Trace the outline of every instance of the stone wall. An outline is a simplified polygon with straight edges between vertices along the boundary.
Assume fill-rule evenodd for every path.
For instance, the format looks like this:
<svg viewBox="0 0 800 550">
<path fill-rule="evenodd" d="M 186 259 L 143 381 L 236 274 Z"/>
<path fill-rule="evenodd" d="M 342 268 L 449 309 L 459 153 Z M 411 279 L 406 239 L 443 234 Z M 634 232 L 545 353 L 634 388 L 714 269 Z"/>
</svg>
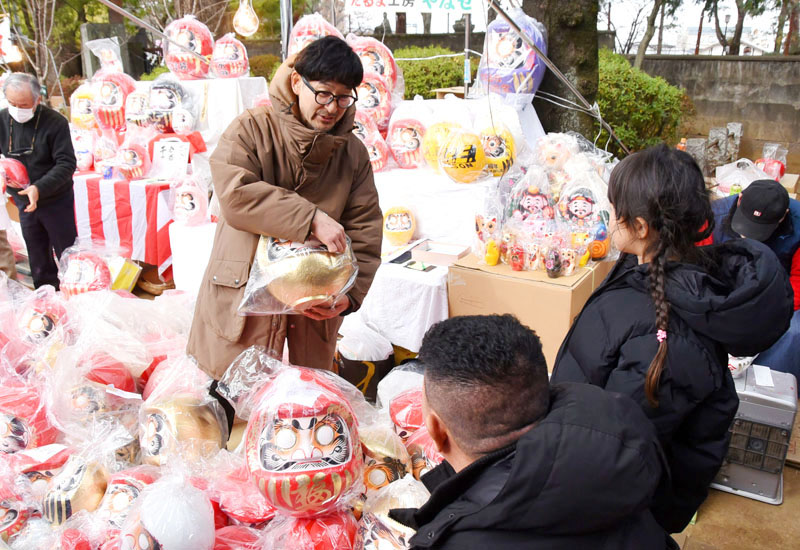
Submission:
<svg viewBox="0 0 800 550">
<path fill-rule="evenodd" d="M 663 77 L 671 84 L 685 88 L 697 112 L 687 128 L 687 137 L 707 136 L 712 127 L 725 127 L 728 122 L 741 122 L 744 126 L 739 156 L 754 159 L 760 158 L 763 144 L 767 142 L 780 142 L 789 148 L 788 170 L 794 173 L 800 172 L 800 56 L 652 56 L 645 57 L 643 68 L 649 74 Z"/>
</svg>

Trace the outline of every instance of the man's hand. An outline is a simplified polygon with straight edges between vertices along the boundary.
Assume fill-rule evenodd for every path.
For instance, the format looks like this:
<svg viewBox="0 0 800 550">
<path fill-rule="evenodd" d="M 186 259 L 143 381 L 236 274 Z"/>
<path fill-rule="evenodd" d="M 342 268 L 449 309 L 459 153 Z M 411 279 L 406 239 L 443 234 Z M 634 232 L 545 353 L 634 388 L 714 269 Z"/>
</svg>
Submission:
<svg viewBox="0 0 800 550">
<path fill-rule="evenodd" d="M 339 253 L 346 251 L 346 236 L 342 225 L 337 222 L 320 209 L 317 209 L 311 224 L 311 234 L 324 244 L 330 252 Z"/>
<path fill-rule="evenodd" d="M 345 294 L 336 301 L 337 302 L 320 304 L 304 311 L 303 315 L 314 320 L 320 321 L 336 317 L 346 310 L 350 305 L 350 300 Z"/>
<path fill-rule="evenodd" d="M 25 208 L 24 212 L 34 212 L 37 208 L 37 204 L 39 197 L 39 192 L 38 188 L 34 185 L 30 185 L 29 187 L 19 192 L 19 195 L 23 195 L 27 197 L 29 201 L 29 205 Z"/>
</svg>

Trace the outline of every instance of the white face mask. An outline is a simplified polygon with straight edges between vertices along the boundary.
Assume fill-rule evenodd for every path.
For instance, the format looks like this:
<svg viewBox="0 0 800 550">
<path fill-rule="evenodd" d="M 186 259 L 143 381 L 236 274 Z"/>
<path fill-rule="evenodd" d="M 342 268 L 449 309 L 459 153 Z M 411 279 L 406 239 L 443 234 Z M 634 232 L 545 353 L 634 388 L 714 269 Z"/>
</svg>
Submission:
<svg viewBox="0 0 800 550">
<path fill-rule="evenodd" d="M 9 104 L 8 108 L 10 116 L 16 121 L 21 124 L 23 124 L 29 121 L 34 117 L 35 107 L 27 109 L 18 108 L 10 105 Z"/>
</svg>

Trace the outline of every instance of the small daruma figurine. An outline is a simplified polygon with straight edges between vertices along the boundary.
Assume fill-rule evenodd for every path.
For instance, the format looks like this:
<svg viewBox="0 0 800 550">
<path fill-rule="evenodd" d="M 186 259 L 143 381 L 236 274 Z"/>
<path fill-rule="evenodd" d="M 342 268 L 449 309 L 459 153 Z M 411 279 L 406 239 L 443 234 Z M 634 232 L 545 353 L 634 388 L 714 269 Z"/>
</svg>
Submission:
<svg viewBox="0 0 800 550">
<path fill-rule="evenodd" d="M 249 62 L 246 50 L 242 42 L 236 39 L 233 33 L 229 33 L 215 42 L 211 63 L 214 74 L 218 77 L 223 78 L 234 78 L 246 75 L 249 70 Z"/>
<path fill-rule="evenodd" d="M 13 475 L 3 475 L 3 479 L 0 480 L 0 541 L 6 542 L 23 528 L 29 518 L 37 513 L 31 502 L 26 502 L 26 500 L 20 492 L 14 485 Z"/>
<path fill-rule="evenodd" d="M 128 95 L 135 90 L 135 81 L 125 73 L 119 72 L 108 72 L 100 71 L 94 80 L 94 97 L 92 106 L 97 125 L 102 129 L 108 129 L 119 131 L 126 128 L 125 107 Z"/>
<path fill-rule="evenodd" d="M 486 155 L 479 135 L 469 132 L 463 131 L 453 135 L 440 152 L 439 158 L 440 166 L 453 181 L 460 183 L 471 183 L 486 175 Z"/>
<path fill-rule="evenodd" d="M 62 258 L 62 271 L 59 275 L 61 292 L 68 298 L 78 294 L 86 292 L 110 289 L 112 282 L 111 274 L 106 262 L 101 256 L 89 251 L 78 251 L 73 253 L 67 253 Z"/>
<path fill-rule="evenodd" d="M 210 65 L 209 60 L 213 52 L 214 41 L 212 35 L 207 26 L 200 22 L 192 16 L 188 15 L 169 24 L 164 30 L 165 34 L 173 41 L 193 51 L 206 60 L 205 61 L 165 40 L 163 46 L 165 62 L 169 70 L 181 79 L 195 79 L 204 78 L 208 75 Z"/>
<path fill-rule="evenodd" d="M 123 177 L 128 180 L 133 180 L 140 179 L 146 176 L 150 170 L 151 163 L 149 153 L 146 147 L 137 143 L 130 143 L 128 144 L 123 144 L 119 150 L 117 156 L 118 168 Z"/>
<path fill-rule="evenodd" d="M 363 141 L 369 155 L 369 158 L 374 172 L 379 172 L 386 168 L 389 159 L 390 153 L 389 147 L 379 133 L 375 132 L 364 139 Z"/>
<path fill-rule="evenodd" d="M 511 167 L 515 159 L 515 148 L 513 138 L 508 130 L 504 127 L 500 127 L 494 126 L 483 130 L 480 135 L 486 157 L 487 167 L 489 172 L 492 176 L 499 177 L 505 174 Z"/>
<path fill-rule="evenodd" d="M 404 443 L 406 442 L 411 435 L 423 426 L 423 415 L 422 411 L 423 389 L 420 387 L 415 387 L 397 394 L 391 401 L 389 408 L 391 419 L 395 426 L 396 431 Z"/>
<path fill-rule="evenodd" d="M 406 443 L 406 447 L 411 458 L 412 466 L 412 472 L 415 479 L 419 480 L 426 473 L 434 468 L 442 462 L 444 458 L 439 452 L 426 427 L 423 425 L 410 436 Z"/>
<path fill-rule="evenodd" d="M 187 94 L 183 86 L 173 77 L 160 77 L 154 81 L 151 87 L 149 95 L 149 120 L 156 130 L 162 133 L 169 133 L 173 132 L 173 115 L 176 110 L 182 108 L 187 98 Z"/>
<path fill-rule="evenodd" d="M 134 91 L 128 95 L 125 105 L 125 118 L 127 123 L 136 126 L 146 126 L 149 122 L 149 93 L 145 91 Z"/>
<path fill-rule="evenodd" d="M 388 132 L 387 140 L 392 152 L 394 158 L 400 167 L 409 169 L 421 167 L 424 163 L 424 158 L 422 152 L 422 145 L 425 134 L 425 126 L 419 121 L 411 119 L 402 119 L 391 122 Z"/>
<path fill-rule="evenodd" d="M 394 246 L 402 246 L 408 243 L 413 237 L 415 226 L 414 218 L 410 210 L 405 207 L 394 207 L 387 210 L 384 216 L 383 234 L 390 243 Z"/>
<path fill-rule="evenodd" d="M 99 463 L 89 462 L 77 455 L 73 455 L 68 460 L 60 472 L 50 480 L 48 490 L 43 500 L 43 514 L 53 525 L 60 525 L 74 514 L 81 510 L 94 511 L 101 501 L 106 489 L 106 473 Z"/>
<path fill-rule="evenodd" d="M 202 189 L 194 180 L 188 178 L 181 181 L 175 189 L 175 198 L 173 215 L 175 220 L 190 226 L 199 225 L 205 222 L 207 218 L 208 200 L 208 193 Z"/>
<path fill-rule="evenodd" d="M 74 91 L 70 97 L 70 122 L 77 127 L 84 130 L 92 130 L 96 127 L 95 116 L 92 108 L 92 104 L 94 97 L 94 88 L 88 83 L 83 83 Z"/>
<path fill-rule="evenodd" d="M 269 502 L 279 510 L 291 516 L 306 517 L 328 513 L 339 507 L 345 507 L 353 486 L 359 482 L 362 474 L 362 452 L 358 434 L 357 421 L 349 404 L 332 383 L 310 369 L 290 367 L 282 371 L 254 396 L 255 409 L 250 418 L 244 436 L 247 467 Z"/>
</svg>

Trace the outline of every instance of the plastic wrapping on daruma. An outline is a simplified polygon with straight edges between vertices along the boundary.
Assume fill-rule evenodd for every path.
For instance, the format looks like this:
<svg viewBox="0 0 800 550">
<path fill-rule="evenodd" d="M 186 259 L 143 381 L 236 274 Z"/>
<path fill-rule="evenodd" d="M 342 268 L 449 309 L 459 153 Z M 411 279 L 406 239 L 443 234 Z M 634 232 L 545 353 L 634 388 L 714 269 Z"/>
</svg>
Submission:
<svg viewBox="0 0 800 550">
<path fill-rule="evenodd" d="M 175 196 L 174 201 L 173 216 L 176 222 L 181 222 L 189 226 L 193 226 L 200 225 L 207 222 L 208 216 L 208 192 L 199 182 L 195 177 L 188 176 L 179 179 L 172 184 Z"/>
<path fill-rule="evenodd" d="M 214 42 L 213 37 L 207 26 L 199 21 L 193 15 L 188 15 L 173 21 L 164 29 L 164 33 L 174 42 L 183 46 L 199 55 L 201 58 L 191 54 L 168 41 L 163 40 L 163 53 L 166 64 L 170 71 L 182 80 L 204 78 L 208 75 L 210 67 L 209 60 L 213 52 Z"/>
<path fill-rule="evenodd" d="M 97 126 L 92 104 L 93 104 L 95 90 L 89 82 L 85 82 L 78 86 L 70 97 L 70 122 L 80 129 L 87 130 L 94 130 Z"/>
<path fill-rule="evenodd" d="M 48 418 L 44 402 L 40 397 L 41 389 L 33 382 L 26 384 L 6 378 L 0 386 L 0 453 L 12 454 L 17 452 L 35 448 L 53 443 L 57 436 L 57 430 L 52 425 Z"/>
<path fill-rule="evenodd" d="M 247 467 L 268 501 L 283 514 L 299 517 L 310 517 L 346 508 L 361 491 L 361 478 L 363 470 L 362 451 L 358 434 L 358 422 L 348 401 L 332 381 L 310 369 L 287 367 L 259 390 L 253 399 L 254 406 L 244 436 Z"/>
<path fill-rule="evenodd" d="M 215 540 L 214 513 L 211 502 L 205 494 L 180 476 L 171 475 L 163 478 L 145 488 L 137 499 L 124 524 L 121 535 L 122 548 L 126 550 L 213 550 Z"/>
<path fill-rule="evenodd" d="M 64 296 L 69 298 L 82 293 L 110 289 L 112 284 L 111 272 L 103 255 L 83 245 L 75 245 L 65 250 L 59 261 L 59 273 L 60 289 Z"/>
<path fill-rule="evenodd" d="M 397 87 L 399 78 L 401 85 L 403 82 L 401 72 L 390 49 L 386 45 L 374 38 L 349 34 L 346 40 L 353 50 L 359 55 L 365 72 L 370 71 L 379 74 L 387 79 L 393 90 Z"/>
<path fill-rule="evenodd" d="M 392 424 L 384 420 L 366 425 L 362 425 L 359 432 L 364 454 L 364 483 L 368 494 L 376 491 L 391 483 L 400 480 L 407 474 L 412 472 L 411 458 L 401 438 L 395 432 Z"/>
<path fill-rule="evenodd" d="M 358 272 L 358 266 L 348 237 L 346 251 L 342 253 L 333 253 L 317 241 L 298 243 L 262 236 L 259 241 L 242 301 L 237 311 L 243 315 L 253 315 L 297 313 L 312 307 L 332 304 L 353 286 Z"/>
<path fill-rule="evenodd" d="M 336 36 L 344 40 L 344 36 L 319 13 L 310 14 L 302 16 L 293 26 L 289 37 L 288 48 L 288 55 L 291 56 L 301 51 L 309 44 L 325 36 Z"/>
<path fill-rule="evenodd" d="M 135 80 L 124 73 L 105 70 L 96 72 L 93 82 L 93 94 L 92 107 L 95 119 L 99 128 L 119 131 L 126 129 L 125 108 L 127 96 L 135 90 Z"/>
<path fill-rule="evenodd" d="M 506 21 L 498 19 L 488 24 L 483 54 L 478 69 L 477 80 L 483 93 L 514 94 L 535 94 L 544 76 L 546 67 L 534 50 L 525 43 Z M 544 28 L 538 21 L 524 13 L 522 9 L 514 9 L 509 12 L 511 17 L 534 42 L 541 51 L 546 54 L 547 50 L 546 38 Z"/>
<path fill-rule="evenodd" d="M 400 168 L 412 169 L 422 167 L 425 163 L 423 152 L 423 140 L 426 132 L 426 128 L 422 118 L 405 117 L 404 115 L 409 114 L 410 109 L 402 109 L 398 107 L 391 119 L 387 135 L 387 142 L 394 158 Z"/>
<path fill-rule="evenodd" d="M 405 443 L 411 435 L 423 426 L 422 402 L 423 398 L 423 387 L 415 387 L 402 392 L 395 396 L 391 401 L 389 405 L 390 416 L 395 426 L 395 430 Z"/>
<path fill-rule="evenodd" d="M 352 550 L 357 528 L 357 521 L 350 510 L 345 510 L 306 518 L 282 517 L 273 521 L 267 528 L 265 534 L 265 548 L 272 550 L 293 550 L 297 549 L 330 550 Z"/>
<path fill-rule="evenodd" d="M 0 158 L 0 181 L 2 184 L 3 193 L 7 188 L 24 189 L 30 185 L 30 179 L 26 168 L 19 160 L 8 158 Z"/>
<path fill-rule="evenodd" d="M 363 111 L 371 116 L 375 121 L 378 128 L 381 132 L 385 132 L 388 127 L 392 110 L 392 94 L 391 87 L 385 77 L 373 72 L 365 72 L 362 82 L 355 90 L 358 96 L 357 109 Z"/>
<path fill-rule="evenodd" d="M 211 65 L 213 73 L 220 78 L 236 78 L 242 76 L 247 75 L 249 71 L 249 62 L 247 52 L 243 43 L 235 38 L 234 33 L 229 33 L 224 36 L 215 42 L 211 60 Z"/>
</svg>

